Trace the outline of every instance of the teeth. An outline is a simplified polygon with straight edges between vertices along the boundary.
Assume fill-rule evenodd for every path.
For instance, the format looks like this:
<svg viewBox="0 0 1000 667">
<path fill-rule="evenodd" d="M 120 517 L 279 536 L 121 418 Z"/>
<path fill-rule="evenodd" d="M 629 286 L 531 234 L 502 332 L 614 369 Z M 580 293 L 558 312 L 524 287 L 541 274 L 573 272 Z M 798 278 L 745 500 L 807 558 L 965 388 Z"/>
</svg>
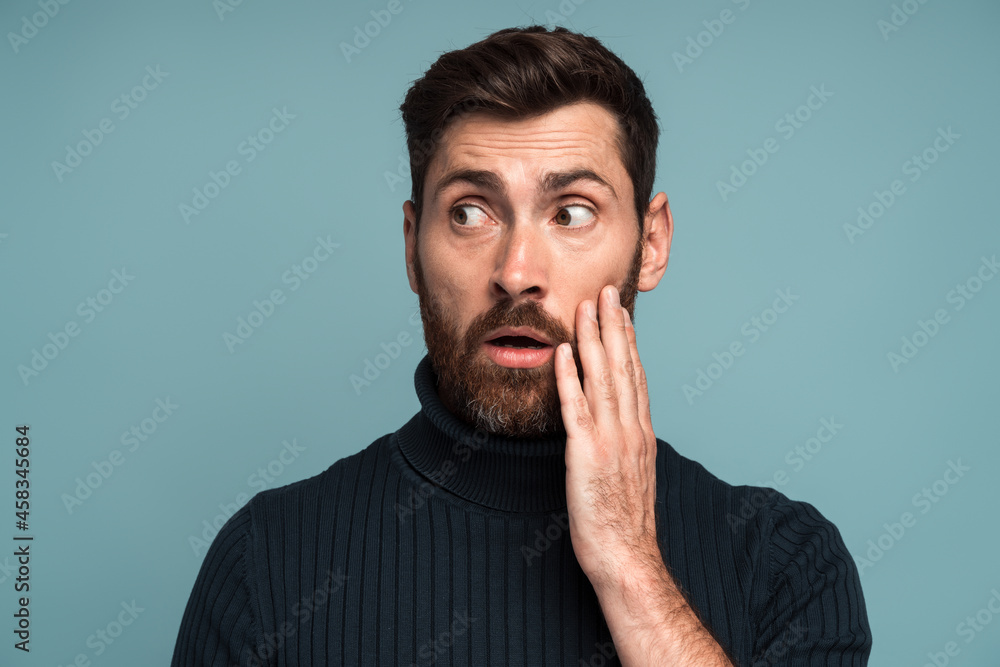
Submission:
<svg viewBox="0 0 1000 667">
<path fill-rule="evenodd" d="M 542 349 L 543 346 L 517 346 L 510 344 L 501 344 L 497 346 L 500 346 L 509 348 L 520 349 Z"/>
</svg>

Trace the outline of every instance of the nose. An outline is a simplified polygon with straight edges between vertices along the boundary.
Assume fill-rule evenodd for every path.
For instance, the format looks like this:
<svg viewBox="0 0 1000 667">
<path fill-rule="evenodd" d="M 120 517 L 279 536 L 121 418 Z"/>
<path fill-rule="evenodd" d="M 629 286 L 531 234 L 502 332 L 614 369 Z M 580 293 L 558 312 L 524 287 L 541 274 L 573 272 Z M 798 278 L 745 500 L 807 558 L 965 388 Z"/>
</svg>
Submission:
<svg viewBox="0 0 1000 667">
<path fill-rule="evenodd" d="M 498 255 L 496 269 L 491 279 L 491 291 L 494 297 L 501 300 L 508 299 L 518 301 L 528 298 L 540 299 L 547 294 L 547 265 L 549 258 L 545 243 L 537 229 L 531 224 L 517 221 L 508 228 L 498 245 Z"/>
</svg>

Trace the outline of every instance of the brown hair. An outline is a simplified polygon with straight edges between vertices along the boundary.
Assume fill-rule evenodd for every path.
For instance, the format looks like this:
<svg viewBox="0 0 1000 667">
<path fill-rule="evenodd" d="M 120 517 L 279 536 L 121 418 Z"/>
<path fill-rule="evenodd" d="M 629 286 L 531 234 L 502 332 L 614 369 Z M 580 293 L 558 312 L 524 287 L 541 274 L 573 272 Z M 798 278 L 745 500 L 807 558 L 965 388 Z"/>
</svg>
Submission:
<svg viewBox="0 0 1000 667">
<path fill-rule="evenodd" d="M 503 118 L 527 118 L 543 114 L 563 105 L 590 100 L 602 105 L 618 120 L 619 130 L 616 141 L 620 156 L 633 185 L 635 206 L 641 243 L 644 219 L 652 193 L 659 129 L 656 116 L 642 83 L 633 70 L 595 38 L 572 32 L 561 26 L 549 31 L 543 26 L 502 29 L 463 49 L 446 52 L 410 87 L 400 108 L 407 137 L 412 183 L 412 199 L 419 224 L 426 173 L 448 122 L 473 111 L 485 111 Z"/>
</svg>

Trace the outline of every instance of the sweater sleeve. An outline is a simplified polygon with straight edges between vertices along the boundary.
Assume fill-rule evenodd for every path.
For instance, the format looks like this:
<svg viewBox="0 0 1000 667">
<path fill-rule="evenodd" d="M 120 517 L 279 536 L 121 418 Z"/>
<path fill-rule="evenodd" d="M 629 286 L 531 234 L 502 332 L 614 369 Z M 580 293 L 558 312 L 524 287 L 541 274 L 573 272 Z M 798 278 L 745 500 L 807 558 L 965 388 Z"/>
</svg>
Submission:
<svg viewBox="0 0 1000 667">
<path fill-rule="evenodd" d="M 752 667 L 779 665 L 799 666 L 865 666 L 873 644 L 858 572 L 837 528 L 808 503 L 792 501 L 778 492 L 772 498 L 767 524 L 769 556 L 768 595 L 759 614 Z"/>
<path fill-rule="evenodd" d="M 255 605 L 254 594 L 248 577 L 251 519 L 248 506 L 244 506 L 229 519 L 216 536 L 207 552 L 187 603 L 180 626 L 170 667 L 234 667 L 259 666 L 261 662 L 255 653 L 257 625 L 253 612 Z"/>
</svg>

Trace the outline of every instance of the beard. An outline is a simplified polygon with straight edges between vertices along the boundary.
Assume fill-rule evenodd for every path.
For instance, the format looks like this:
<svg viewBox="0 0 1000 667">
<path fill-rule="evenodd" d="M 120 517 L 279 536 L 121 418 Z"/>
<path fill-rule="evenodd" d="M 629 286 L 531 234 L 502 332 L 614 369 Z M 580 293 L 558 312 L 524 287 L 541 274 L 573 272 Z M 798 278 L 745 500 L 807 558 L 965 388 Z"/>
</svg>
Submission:
<svg viewBox="0 0 1000 667">
<path fill-rule="evenodd" d="M 511 299 L 498 302 L 471 322 L 464 336 L 459 333 L 456 319 L 440 301 L 426 290 L 415 243 L 414 267 L 425 341 L 430 361 L 437 378 L 437 391 L 445 407 L 462 420 L 487 432 L 517 438 L 551 437 L 565 434 L 554 368 L 554 356 L 536 368 L 508 368 L 495 363 L 483 351 L 480 341 L 490 332 L 501 327 L 531 327 L 551 341 L 553 348 L 564 342 L 570 343 L 580 382 L 583 387 L 583 370 L 578 352 L 576 336 L 543 309 L 536 299 L 526 299 L 516 306 Z M 642 261 L 643 239 L 640 234 L 625 281 L 619 286 L 621 304 L 634 319 L 635 300 Z"/>
</svg>

